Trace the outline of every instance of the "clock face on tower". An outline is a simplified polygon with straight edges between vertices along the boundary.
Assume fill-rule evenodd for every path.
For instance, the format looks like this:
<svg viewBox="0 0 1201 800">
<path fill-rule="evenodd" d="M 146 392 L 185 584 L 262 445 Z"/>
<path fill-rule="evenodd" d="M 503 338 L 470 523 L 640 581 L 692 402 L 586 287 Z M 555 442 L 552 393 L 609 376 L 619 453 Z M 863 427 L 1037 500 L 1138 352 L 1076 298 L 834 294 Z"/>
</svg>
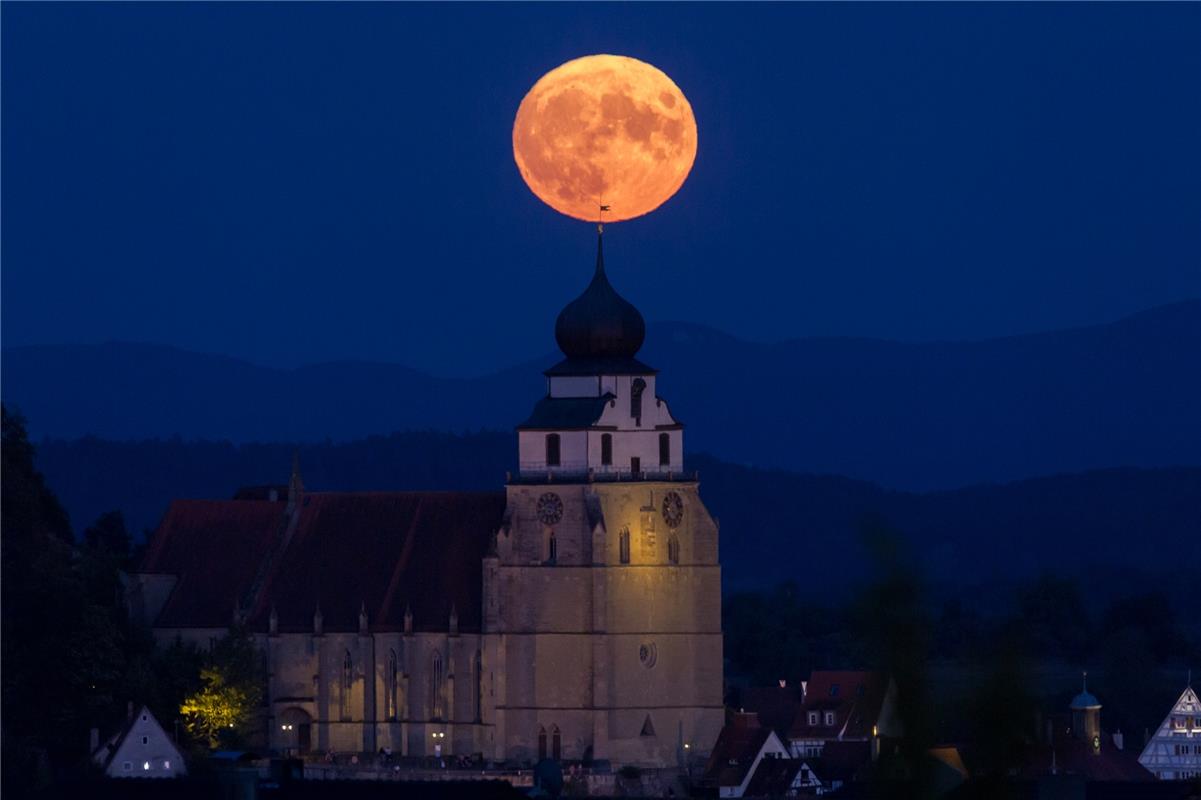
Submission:
<svg viewBox="0 0 1201 800">
<path fill-rule="evenodd" d="M 557 523 L 562 519 L 563 511 L 563 505 L 561 500 L 558 495 L 552 492 L 546 492 L 538 499 L 536 507 L 537 516 L 541 522 L 547 525 L 553 525 Z"/>
<path fill-rule="evenodd" d="M 673 491 L 667 493 L 662 504 L 662 515 L 664 520 L 669 527 L 674 528 L 679 526 L 682 520 L 683 514 L 683 502 L 678 493 Z"/>
</svg>

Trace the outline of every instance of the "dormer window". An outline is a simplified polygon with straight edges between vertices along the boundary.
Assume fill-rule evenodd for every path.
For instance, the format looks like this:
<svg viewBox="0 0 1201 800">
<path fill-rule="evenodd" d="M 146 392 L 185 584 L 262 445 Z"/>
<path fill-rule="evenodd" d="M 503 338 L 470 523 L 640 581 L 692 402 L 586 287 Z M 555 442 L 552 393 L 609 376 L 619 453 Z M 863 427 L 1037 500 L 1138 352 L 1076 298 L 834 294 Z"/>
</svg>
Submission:
<svg viewBox="0 0 1201 800">
<path fill-rule="evenodd" d="M 560 435 L 556 433 L 546 435 L 546 462 L 548 466 L 559 466 L 561 462 Z"/>
<path fill-rule="evenodd" d="M 644 379 L 640 378 L 635 378 L 631 385 L 631 400 L 630 415 L 635 421 L 635 426 L 641 426 L 642 406 L 642 395 L 646 387 L 646 383 Z"/>
</svg>

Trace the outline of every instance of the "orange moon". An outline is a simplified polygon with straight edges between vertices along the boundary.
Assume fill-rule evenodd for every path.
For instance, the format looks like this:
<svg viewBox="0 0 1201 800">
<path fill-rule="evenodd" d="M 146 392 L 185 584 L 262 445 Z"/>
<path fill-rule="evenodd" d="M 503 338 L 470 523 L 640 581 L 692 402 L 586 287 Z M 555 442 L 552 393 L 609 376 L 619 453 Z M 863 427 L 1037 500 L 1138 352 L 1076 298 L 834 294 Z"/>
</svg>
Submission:
<svg viewBox="0 0 1201 800">
<path fill-rule="evenodd" d="M 611 207 L 602 215 L 605 222 L 627 220 L 650 212 L 672 197 L 685 181 L 694 162 L 697 148 L 697 127 L 691 106 L 678 86 L 658 68 L 627 56 L 593 55 L 572 60 L 552 70 L 535 83 L 520 104 L 513 127 L 513 153 L 521 175 L 534 194 L 557 211 L 580 220 L 597 221 L 600 204 Z"/>
</svg>

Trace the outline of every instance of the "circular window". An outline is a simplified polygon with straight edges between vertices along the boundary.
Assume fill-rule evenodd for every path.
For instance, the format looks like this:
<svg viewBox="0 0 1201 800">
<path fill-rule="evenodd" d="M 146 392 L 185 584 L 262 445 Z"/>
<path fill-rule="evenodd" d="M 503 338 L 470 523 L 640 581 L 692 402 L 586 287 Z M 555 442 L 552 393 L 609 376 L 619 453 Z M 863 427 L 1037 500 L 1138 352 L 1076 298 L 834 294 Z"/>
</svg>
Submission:
<svg viewBox="0 0 1201 800">
<path fill-rule="evenodd" d="M 639 659 L 641 664 L 648 669 L 654 667 L 657 661 L 657 646 L 652 642 L 640 644 L 639 651 Z"/>
</svg>

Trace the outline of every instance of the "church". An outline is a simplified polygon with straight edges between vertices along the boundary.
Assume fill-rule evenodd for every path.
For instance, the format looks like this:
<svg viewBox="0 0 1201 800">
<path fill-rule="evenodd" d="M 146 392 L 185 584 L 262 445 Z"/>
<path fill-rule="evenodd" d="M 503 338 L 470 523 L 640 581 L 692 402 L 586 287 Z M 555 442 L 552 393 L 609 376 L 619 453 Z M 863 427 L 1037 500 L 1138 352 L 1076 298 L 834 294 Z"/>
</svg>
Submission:
<svg viewBox="0 0 1201 800">
<path fill-rule="evenodd" d="M 711 750 L 724 721 L 718 527 L 700 500 L 697 477 L 684 471 L 683 428 L 656 389 L 657 370 L 636 359 L 646 333 L 642 314 L 614 290 L 605 273 L 602 236 L 598 236 L 595 273 L 587 289 L 559 313 L 554 334 L 565 358 L 546 371 L 546 392 L 518 428 L 517 468 L 498 492 L 307 492 L 296 464 L 288 486 L 243 488 L 230 500 L 174 500 L 151 539 L 141 570 L 130 580 L 130 612 L 151 626 L 160 643 L 181 640 L 208 647 L 234 623 L 248 627 L 263 652 L 269 678 L 264 712 L 267 743 L 276 752 L 375 752 L 385 747 L 402 756 L 482 754 L 488 760 L 530 762 L 546 758 L 670 768 Z"/>
</svg>

